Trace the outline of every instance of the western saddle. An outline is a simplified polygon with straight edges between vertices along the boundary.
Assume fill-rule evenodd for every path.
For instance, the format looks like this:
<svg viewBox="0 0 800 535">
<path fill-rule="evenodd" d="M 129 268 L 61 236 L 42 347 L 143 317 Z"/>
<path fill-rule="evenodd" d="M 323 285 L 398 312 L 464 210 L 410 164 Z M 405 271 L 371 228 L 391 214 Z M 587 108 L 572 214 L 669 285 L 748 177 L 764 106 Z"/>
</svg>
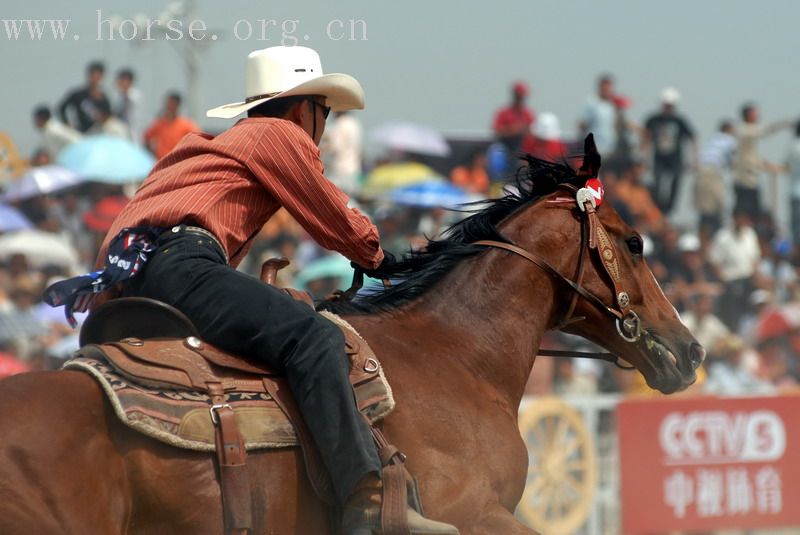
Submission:
<svg viewBox="0 0 800 535">
<path fill-rule="evenodd" d="M 249 392 L 271 396 L 292 423 L 300 443 L 309 478 L 318 495 L 329 504 L 334 504 L 330 477 L 322 463 L 313 440 L 283 377 L 269 366 L 228 354 L 203 341 L 197 329 L 184 314 L 171 306 L 152 299 L 132 297 L 113 299 L 102 304 L 86 319 L 80 334 L 81 354 L 100 354 L 127 379 L 148 387 L 202 392 L 210 398 L 209 414 L 215 428 L 215 439 L 226 534 L 246 535 L 252 531 L 252 508 L 244 442 L 233 409 L 226 401 L 226 394 L 232 392 Z M 409 533 L 404 519 L 408 496 L 417 509 L 421 510 L 419 496 L 413 479 L 404 467 L 405 455 L 387 442 L 381 431 L 370 424 L 383 463 L 384 495 L 383 511 L 392 534 Z M 379 374 L 380 365 L 368 345 L 355 334 L 344 329 L 348 353 L 363 351 L 369 364 L 351 374 L 353 383 Z M 264 262 L 261 279 L 272 285 L 278 270 L 289 263 L 283 259 Z M 291 295 L 312 305 L 310 296 L 286 289 Z"/>
</svg>

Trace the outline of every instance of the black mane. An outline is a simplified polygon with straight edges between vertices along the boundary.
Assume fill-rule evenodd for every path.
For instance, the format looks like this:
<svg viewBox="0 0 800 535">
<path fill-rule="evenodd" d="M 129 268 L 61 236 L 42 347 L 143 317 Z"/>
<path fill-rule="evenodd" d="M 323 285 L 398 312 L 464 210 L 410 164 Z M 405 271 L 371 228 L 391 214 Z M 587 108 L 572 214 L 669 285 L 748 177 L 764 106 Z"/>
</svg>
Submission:
<svg viewBox="0 0 800 535">
<path fill-rule="evenodd" d="M 421 296 L 462 260 L 484 250 L 483 246 L 473 244 L 480 240 L 509 241 L 498 232 L 496 226 L 505 218 L 555 190 L 561 184 L 569 184 L 582 188 L 585 178 L 576 175 L 576 171 L 565 163 L 554 163 L 538 159 L 528 155 L 523 158 L 529 165 L 518 168 L 514 182 L 515 190 L 502 197 L 474 203 L 471 215 L 450 227 L 439 240 L 430 240 L 425 248 L 408 252 L 399 264 L 395 276 L 402 280 L 391 287 L 367 296 L 360 296 L 349 302 L 325 301 L 318 308 L 341 314 L 365 314 L 394 309 Z"/>
</svg>

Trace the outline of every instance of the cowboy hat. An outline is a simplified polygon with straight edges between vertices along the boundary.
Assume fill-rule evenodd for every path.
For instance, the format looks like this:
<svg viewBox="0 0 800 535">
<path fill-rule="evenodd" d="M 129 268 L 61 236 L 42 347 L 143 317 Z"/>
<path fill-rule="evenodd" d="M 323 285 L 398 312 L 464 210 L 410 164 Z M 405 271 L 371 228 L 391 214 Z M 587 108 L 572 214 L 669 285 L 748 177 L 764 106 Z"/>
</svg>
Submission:
<svg viewBox="0 0 800 535">
<path fill-rule="evenodd" d="M 224 105 L 207 111 L 207 117 L 224 118 L 232 118 L 262 103 L 272 99 L 300 95 L 320 95 L 326 97 L 326 104 L 334 111 L 343 111 L 364 108 L 364 92 L 357 79 L 345 74 L 323 74 L 321 63 L 318 53 L 310 48 L 299 46 L 277 46 L 251 52 L 248 56 L 246 70 L 246 101 Z"/>
</svg>

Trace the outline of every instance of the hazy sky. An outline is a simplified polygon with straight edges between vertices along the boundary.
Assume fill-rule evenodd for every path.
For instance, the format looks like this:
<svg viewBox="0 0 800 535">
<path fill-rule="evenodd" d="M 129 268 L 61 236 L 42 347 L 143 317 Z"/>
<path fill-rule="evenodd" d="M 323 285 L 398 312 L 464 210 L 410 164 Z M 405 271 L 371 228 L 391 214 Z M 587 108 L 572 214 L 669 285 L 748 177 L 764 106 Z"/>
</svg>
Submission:
<svg viewBox="0 0 800 535">
<path fill-rule="evenodd" d="M 305 44 L 319 50 L 326 72 L 347 72 L 360 80 L 367 94 L 367 109 L 360 114 L 367 129 L 387 120 L 400 119 L 430 124 L 447 133 L 487 133 L 493 112 L 507 100 L 509 83 L 517 78 L 529 82 L 533 91 L 530 103 L 535 110 L 556 112 L 566 134 L 574 133 L 579 111 L 601 71 L 615 74 L 618 90 L 634 99 L 630 116 L 639 121 L 657 106 L 658 92 L 666 85 L 675 85 L 684 96 L 680 106 L 705 140 L 722 117 L 736 117 L 742 101 L 756 100 L 766 121 L 799 116 L 798 96 L 798 1 L 685 0 L 652 2 L 641 0 L 588 1 L 543 0 L 478 2 L 447 0 L 370 1 L 366 0 L 256 2 L 197 0 L 194 16 L 220 37 L 203 53 L 203 70 L 199 93 L 201 110 L 243 98 L 244 64 L 248 51 L 278 44 Z M 30 110 L 39 103 L 55 104 L 67 89 L 83 83 L 85 63 L 93 59 L 105 60 L 112 76 L 121 67 L 132 66 L 145 93 L 145 117 L 152 118 L 166 89 L 187 90 L 183 65 L 175 49 L 189 39 L 186 25 L 183 41 L 129 42 L 119 38 L 97 40 L 97 9 L 104 20 L 116 14 L 131 19 L 139 13 L 154 20 L 169 2 L 155 0 L 84 2 L 2 0 L 0 19 L 70 19 L 65 41 L 56 41 L 47 29 L 40 42 L 25 35 L 10 40 L 0 20 L 1 109 L 0 130 L 10 132 L 26 156 L 36 145 L 37 136 L 31 125 Z M 768 156 L 781 158 L 791 137 L 784 132 L 765 145 Z M 221 130 L 233 122 L 197 117 L 206 129 Z M 330 38 L 341 36 L 352 18 L 358 20 L 356 40 Z M 253 34 L 246 40 L 248 22 Z"/>
</svg>

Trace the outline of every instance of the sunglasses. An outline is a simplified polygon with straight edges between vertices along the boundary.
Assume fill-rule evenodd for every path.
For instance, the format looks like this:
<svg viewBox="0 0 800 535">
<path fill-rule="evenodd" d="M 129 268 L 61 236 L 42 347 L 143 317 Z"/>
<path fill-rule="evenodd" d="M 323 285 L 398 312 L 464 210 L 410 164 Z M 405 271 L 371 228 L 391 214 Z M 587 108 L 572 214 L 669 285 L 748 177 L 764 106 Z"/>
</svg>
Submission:
<svg viewBox="0 0 800 535">
<path fill-rule="evenodd" d="M 310 99 L 315 108 L 318 106 L 322 109 L 323 116 L 326 120 L 327 119 L 331 111 L 331 107 L 325 106 L 313 99 Z"/>
</svg>

